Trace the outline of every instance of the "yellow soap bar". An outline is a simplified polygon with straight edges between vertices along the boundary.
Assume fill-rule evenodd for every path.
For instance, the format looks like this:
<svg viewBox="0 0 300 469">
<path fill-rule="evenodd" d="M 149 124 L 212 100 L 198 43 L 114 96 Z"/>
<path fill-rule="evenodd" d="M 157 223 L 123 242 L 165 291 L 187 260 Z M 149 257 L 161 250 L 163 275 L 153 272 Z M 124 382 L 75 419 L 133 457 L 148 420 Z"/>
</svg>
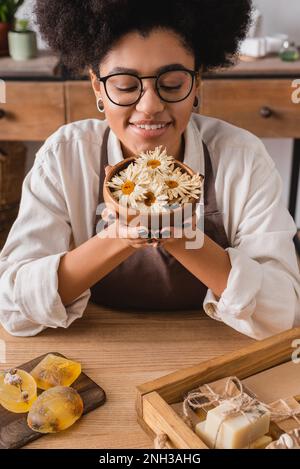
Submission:
<svg viewBox="0 0 300 469">
<path fill-rule="evenodd" d="M 262 436 L 268 433 L 270 424 L 270 412 L 258 402 L 254 409 L 242 412 L 231 416 L 225 414 L 233 409 L 230 401 L 224 401 L 222 404 L 208 411 L 205 426 L 205 432 L 208 436 L 208 440 L 215 442 L 215 448 L 231 449 L 248 447 L 253 442 Z"/>
<path fill-rule="evenodd" d="M 31 374 L 34 378 L 37 384 L 38 388 L 45 390 L 55 386 L 69 386 L 77 379 L 81 372 L 81 367 L 80 363 L 73 361 L 67 359 L 53 354 L 48 354 L 31 372 Z"/>
<path fill-rule="evenodd" d="M 32 406 L 28 414 L 27 423 L 32 430 L 42 433 L 55 433 L 64 430 L 72 425 L 81 417 L 83 410 L 83 402 L 81 397 L 77 391 L 74 388 L 65 386 L 57 386 L 44 391 L 37 399 Z"/>
<path fill-rule="evenodd" d="M 272 437 L 265 435 L 252 442 L 249 446 L 241 449 L 263 449 L 267 447 L 272 441 Z M 196 433 L 206 445 L 210 448 L 212 448 L 214 443 L 208 436 L 205 432 L 205 421 L 203 421 L 196 425 L 195 430 Z"/>
<path fill-rule="evenodd" d="M 0 373 L 0 404 L 9 411 L 17 413 L 25 413 L 29 411 L 33 403 L 37 397 L 37 386 L 33 377 L 25 371 L 20 369 L 11 369 Z"/>
</svg>

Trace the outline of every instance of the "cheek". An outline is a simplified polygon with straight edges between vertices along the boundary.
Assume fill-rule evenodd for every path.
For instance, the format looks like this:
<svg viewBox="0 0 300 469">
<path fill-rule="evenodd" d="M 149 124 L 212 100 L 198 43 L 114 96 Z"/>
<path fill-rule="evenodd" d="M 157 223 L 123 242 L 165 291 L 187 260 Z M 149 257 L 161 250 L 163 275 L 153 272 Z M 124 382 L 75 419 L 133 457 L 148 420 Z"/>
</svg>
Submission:
<svg viewBox="0 0 300 469">
<path fill-rule="evenodd" d="M 191 113 L 193 109 L 193 101 L 189 102 L 186 102 L 178 103 L 176 107 L 176 112 L 174 109 L 173 116 L 176 122 L 176 124 L 180 129 L 185 128 L 188 122 L 191 115 Z"/>
<path fill-rule="evenodd" d="M 109 124 L 109 125 L 113 131 L 117 131 L 119 133 L 127 127 L 130 115 L 127 110 L 124 109 L 120 107 L 120 108 L 113 109 L 109 106 L 107 106 L 106 109 L 106 118 Z"/>
</svg>

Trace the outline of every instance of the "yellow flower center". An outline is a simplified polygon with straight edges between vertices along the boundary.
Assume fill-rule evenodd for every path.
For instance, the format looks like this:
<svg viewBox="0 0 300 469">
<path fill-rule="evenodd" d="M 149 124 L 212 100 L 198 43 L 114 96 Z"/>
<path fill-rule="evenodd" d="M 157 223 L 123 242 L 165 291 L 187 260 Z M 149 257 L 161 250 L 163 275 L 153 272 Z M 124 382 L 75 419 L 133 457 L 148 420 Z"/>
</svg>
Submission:
<svg viewBox="0 0 300 469">
<path fill-rule="evenodd" d="M 149 207 L 156 201 L 155 194 L 154 196 L 153 192 L 150 191 L 145 194 L 146 198 L 144 200 L 144 204 Z"/>
<path fill-rule="evenodd" d="M 177 187 L 178 187 L 178 183 L 174 180 L 169 180 L 167 181 L 166 182 L 167 186 L 171 189 L 173 189 Z"/>
<path fill-rule="evenodd" d="M 152 167 L 150 168 L 155 169 L 162 164 L 161 163 L 159 160 L 153 159 L 154 160 L 150 160 L 147 162 L 147 166 Z"/>
<path fill-rule="evenodd" d="M 135 185 L 132 181 L 127 180 L 122 186 L 121 191 L 122 189 L 123 194 L 128 195 L 129 195 L 134 191 Z"/>
</svg>

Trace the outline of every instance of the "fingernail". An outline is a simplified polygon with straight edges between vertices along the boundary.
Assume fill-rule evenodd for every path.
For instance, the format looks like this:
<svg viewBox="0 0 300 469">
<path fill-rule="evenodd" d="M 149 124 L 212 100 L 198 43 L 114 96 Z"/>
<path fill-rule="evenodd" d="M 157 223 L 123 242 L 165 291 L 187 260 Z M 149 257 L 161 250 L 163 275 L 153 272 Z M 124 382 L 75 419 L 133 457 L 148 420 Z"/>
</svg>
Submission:
<svg viewBox="0 0 300 469">
<path fill-rule="evenodd" d="M 153 230 L 152 233 L 152 237 L 155 238 L 159 238 L 160 234 L 160 230 Z"/>
<path fill-rule="evenodd" d="M 138 232 L 139 236 L 147 238 L 148 236 L 148 230 L 144 229 L 138 229 Z"/>
</svg>

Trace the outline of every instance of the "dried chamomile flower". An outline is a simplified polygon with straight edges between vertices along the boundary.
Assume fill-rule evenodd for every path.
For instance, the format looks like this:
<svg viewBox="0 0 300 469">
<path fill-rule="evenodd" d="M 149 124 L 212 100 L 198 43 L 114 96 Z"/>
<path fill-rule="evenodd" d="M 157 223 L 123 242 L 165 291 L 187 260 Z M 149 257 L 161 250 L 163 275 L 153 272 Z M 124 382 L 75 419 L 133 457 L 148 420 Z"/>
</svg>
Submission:
<svg viewBox="0 0 300 469">
<path fill-rule="evenodd" d="M 191 176 L 185 173 L 181 178 L 179 174 L 175 172 L 175 177 L 172 176 L 168 183 L 172 185 L 172 181 L 178 184 L 177 188 L 173 188 L 173 194 L 177 201 L 182 205 L 188 202 L 191 202 L 193 199 L 198 200 L 202 192 L 202 186 L 203 176 L 199 175 L 200 174 L 195 174 Z M 168 196 L 172 189 L 169 187 Z M 178 174 L 178 178 L 176 178 Z"/>
<path fill-rule="evenodd" d="M 40 433 L 55 433 L 67 429 L 77 421 L 81 417 L 83 410 L 83 402 L 81 397 L 77 391 L 73 388 L 64 386 L 56 386 L 45 391 L 39 396 L 30 409 L 27 419 L 28 426 L 33 430 Z"/>
<path fill-rule="evenodd" d="M 33 377 L 25 371 L 20 369 L 12 369 L 0 373 L 0 404 L 9 411 L 17 413 L 24 413 L 29 411 L 33 403 L 37 397 L 37 386 Z"/>
<path fill-rule="evenodd" d="M 162 193 L 162 189 L 160 184 L 154 183 L 149 187 L 149 189 L 144 195 L 143 201 L 137 204 L 140 212 L 148 212 L 152 213 L 167 212 L 168 210 L 168 196 Z"/>
<path fill-rule="evenodd" d="M 150 181 L 149 177 L 143 168 L 139 166 L 132 162 L 127 168 L 116 175 L 107 183 L 107 186 L 114 190 L 112 192 L 113 197 L 117 199 L 120 205 L 133 208 L 137 208 L 137 201 L 141 200 L 143 195 L 146 191 L 146 187 Z"/>
<path fill-rule="evenodd" d="M 162 174 L 163 173 L 167 173 L 173 169 L 174 165 L 174 158 L 171 156 L 168 157 L 166 147 L 163 151 L 161 146 L 156 147 L 154 151 L 141 152 L 138 156 L 137 161 L 137 165 L 144 167 L 150 172 L 155 174 L 158 173 Z"/>
<path fill-rule="evenodd" d="M 188 184 L 189 186 L 189 178 L 187 173 L 182 173 L 181 168 L 176 168 L 171 174 L 164 176 L 164 183 L 166 187 L 165 190 L 171 203 L 174 199 L 178 200 L 180 196 L 181 197 L 187 196 L 185 195 L 189 193 Z"/>
</svg>

